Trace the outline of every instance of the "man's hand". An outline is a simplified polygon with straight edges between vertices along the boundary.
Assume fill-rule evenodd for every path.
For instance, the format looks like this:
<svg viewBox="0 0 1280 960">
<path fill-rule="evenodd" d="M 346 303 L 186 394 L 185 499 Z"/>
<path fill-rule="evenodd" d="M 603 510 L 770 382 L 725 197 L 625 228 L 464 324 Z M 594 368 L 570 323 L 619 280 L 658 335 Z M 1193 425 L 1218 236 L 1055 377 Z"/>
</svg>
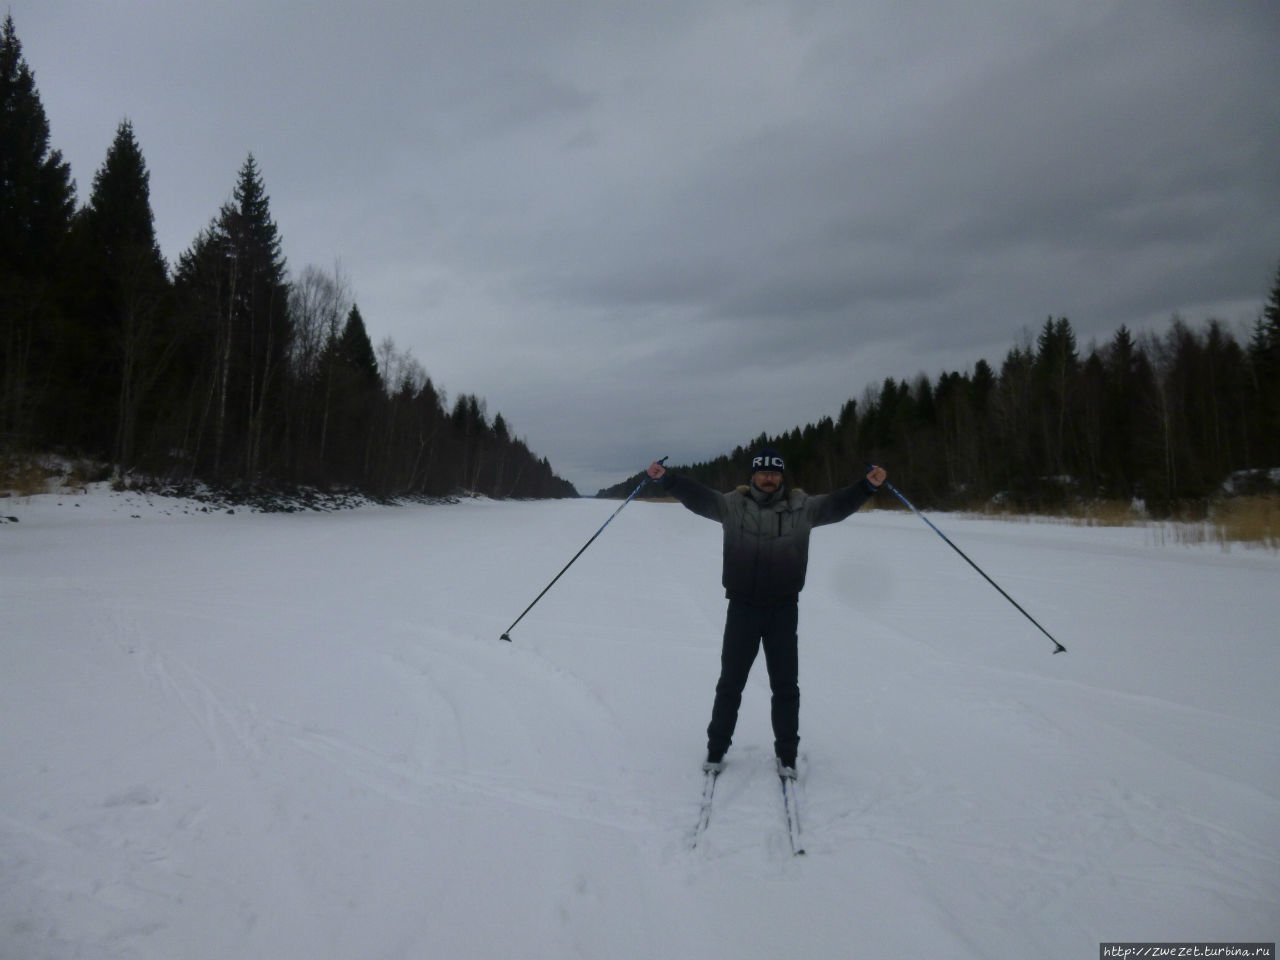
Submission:
<svg viewBox="0 0 1280 960">
<path fill-rule="evenodd" d="M 887 478 L 887 472 L 881 467 L 874 465 L 866 475 L 866 480 L 872 486 L 878 488 Z"/>
<path fill-rule="evenodd" d="M 650 478 L 656 480 L 661 479 L 665 473 L 666 469 L 661 462 L 656 461 L 647 468 L 647 473 Z"/>
</svg>

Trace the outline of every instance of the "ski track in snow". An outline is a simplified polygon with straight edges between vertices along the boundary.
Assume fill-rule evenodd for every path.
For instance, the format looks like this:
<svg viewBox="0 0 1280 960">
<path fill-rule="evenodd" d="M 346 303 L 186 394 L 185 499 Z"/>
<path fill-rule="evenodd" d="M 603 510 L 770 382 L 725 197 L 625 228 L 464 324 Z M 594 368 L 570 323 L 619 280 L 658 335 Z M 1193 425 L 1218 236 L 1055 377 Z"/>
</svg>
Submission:
<svg viewBox="0 0 1280 960">
<path fill-rule="evenodd" d="M 1104 940 L 1275 941 L 1280 923 L 1280 712 L 1275 695 L 1280 558 L 1256 551 L 1162 545 L 1150 532 L 933 518 L 1071 651 L 1055 657 L 1047 640 L 916 518 L 872 510 L 816 532 L 800 618 L 802 711 L 801 812 L 807 857 L 792 858 L 772 758 L 764 658 L 754 668 L 708 830 L 694 852 L 687 848 L 700 803 L 702 752 L 723 624 L 718 527 L 671 504 L 633 503 L 512 632 L 511 645 L 497 637 L 616 506 L 593 501 L 374 508 L 330 515 L 179 515 L 179 508 L 101 492 L 11 502 L 0 555 L 0 958 L 226 958 L 472 957 L 1093 956 Z"/>
</svg>

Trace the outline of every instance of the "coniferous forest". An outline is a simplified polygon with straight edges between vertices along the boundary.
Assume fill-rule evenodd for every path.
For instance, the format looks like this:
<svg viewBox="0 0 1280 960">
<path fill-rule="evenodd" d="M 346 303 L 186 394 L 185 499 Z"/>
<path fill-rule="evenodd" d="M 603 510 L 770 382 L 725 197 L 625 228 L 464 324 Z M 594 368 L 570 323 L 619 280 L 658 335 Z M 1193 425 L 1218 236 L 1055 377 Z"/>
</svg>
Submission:
<svg viewBox="0 0 1280 960">
<path fill-rule="evenodd" d="M 516 436 L 500 413 L 490 420 L 483 399 L 463 393 L 449 403 L 417 360 L 385 339 L 376 349 L 344 277 L 311 266 L 291 277 L 262 172 L 250 154 L 236 176 L 232 195 L 172 267 L 163 258 L 156 239 L 146 163 L 129 121 L 120 124 L 83 207 L 78 208 L 72 171 L 50 142 L 50 126 L 10 15 L 0 37 L 0 485 L 34 452 L 56 452 L 109 464 L 118 477 L 134 474 L 179 481 L 200 480 L 229 490 L 304 486 L 361 491 L 375 496 L 446 495 L 464 491 L 519 498 L 576 496 L 576 491 Z"/>
<path fill-rule="evenodd" d="M 475 395 L 445 397 L 416 358 L 387 339 L 375 347 L 345 277 L 310 265 L 291 275 L 261 169 L 250 154 L 234 178 L 232 195 L 173 265 L 165 263 L 155 235 L 147 166 L 130 122 L 121 122 L 81 208 L 69 165 L 51 145 L 49 124 L 10 15 L 0 38 L 0 489 L 33 453 L 56 452 L 109 464 L 111 474 L 204 482 L 231 490 L 301 486 L 353 490 L 384 497 L 478 492 L 497 497 L 573 497 L 577 492 Z M 742 482 L 749 451 L 767 443 L 786 452 L 791 481 L 816 491 L 835 488 L 880 462 L 920 506 L 969 507 L 994 501 L 1036 511 L 1094 499 L 1142 500 L 1154 515 L 1169 515 L 1231 489 L 1274 490 L 1280 461 L 1280 270 L 1252 330 L 1240 337 L 1218 319 L 1196 326 L 1174 317 L 1164 332 L 1133 332 L 1121 326 L 1108 341 L 1080 347 L 1068 318 L 1050 318 L 997 362 L 979 361 L 971 371 L 888 379 L 846 402 L 838 414 L 778 436 L 759 435 L 717 459 L 682 468 L 721 490 Z M 625 495 L 638 483 L 638 474 L 600 494 Z"/>
<path fill-rule="evenodd" d="M 868 461 L 888 466 L 893 480 L 919 505 L 970 508 L 995 501 L 1015 509 L 1052 512 L 1088 500 L 1140 500 L 1154 516 L 1194 515 L 1221 493 L 1273 493 L 1280 484 L 1280 270 L 1247 342 L 1242 344 L 1219 320 L 1209 320 L 1198 329 L 1174 317 L 1164 333 L 1136 336 L 1122 325 L 1109 341 L 1081 350 L 1068 318 L 1047 318 L 1037 335 L 1009 349 L 998 370 L 983 359 L 969 373 L 947 372 L 937 378 L 887 379 L 844 404 L 839 414 L 777 436 L 763 434 L 713 460 L 678 469 L 720 490 L 745 483 L 751 452 L 767 444 L 785 453 L 791 483 L 817 492 L 838 488 L 865 473 Z M 625 495 L 643 476 L 638 474 L 600 494 Z"/>
</svg>

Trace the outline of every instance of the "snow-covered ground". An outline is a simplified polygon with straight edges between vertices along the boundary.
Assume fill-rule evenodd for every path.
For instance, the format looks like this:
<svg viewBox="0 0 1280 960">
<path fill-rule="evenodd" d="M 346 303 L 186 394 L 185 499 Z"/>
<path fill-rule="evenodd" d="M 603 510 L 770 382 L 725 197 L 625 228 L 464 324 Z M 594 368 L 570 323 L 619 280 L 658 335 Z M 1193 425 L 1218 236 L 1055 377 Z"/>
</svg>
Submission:
<svg viewBox="0 0 1280 960">
<path fill-rule="evenodd" d="M 791 858 L 772 764 L 764 661 L 757 663 L 704 843 L 690 851 L 724 607 L 719 584 L 719 528 L 671 504 L 632 503 L 503 643 L 497 637 L 616 507 L 596 501 L 384 507 L 310 515 L 198 514 L 181 504 L 100 491 L 1 503 L 0 583 L 0 957 L 313 960 L 358 958 L 1093 957 L 1101 940 L 1275 941 L 1280 934 L 1280 557 L 1260 551 L 1164 545 L 1148 531 L 932 518 L 1071 651 L 1063 656 L 913 515 L 871 510 L 813 534 L 809 584 L 801 601 L 802 771 L 807 857 Z"/>
</svg>

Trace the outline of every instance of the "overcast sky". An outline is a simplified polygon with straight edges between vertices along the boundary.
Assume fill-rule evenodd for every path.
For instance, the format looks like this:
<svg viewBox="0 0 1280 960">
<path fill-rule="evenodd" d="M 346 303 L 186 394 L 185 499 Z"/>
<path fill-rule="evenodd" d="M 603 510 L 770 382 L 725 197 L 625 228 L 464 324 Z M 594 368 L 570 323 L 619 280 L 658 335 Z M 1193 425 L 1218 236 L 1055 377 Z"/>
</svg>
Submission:
<svg viewBox="0 0 1280 960">
<path fill-rule="evenodd" d="M 584 494 L 623 479 L 664 453 L 677 463 L 711 458 L 759 435 L 815 421 L 880 381 L 994 363 L 1050 315 L 1070 317 L 1083 347 L 1120 326 L 1163 332 L 1174 312 L 1195 324 L 1217 316 L 1245 335 L 1280 265 L 1280 9 L 1276 0 L 964 0 L 960 2 L 760 0 L 482 0 L 338 3 L 333 0 L 10 0 L 9 7 L 51 123 L 53 144 L 71 163 L 82 203 L 121 119 L 131 119 L 151 174 L 152 201 L 162 250 L 172 264 L 228 198 L 247 153 L 258 159 L 292 272 L 341 264 L 375 343 L 390 335 L 450 394 L 475 393 Z"/>
</svg>

